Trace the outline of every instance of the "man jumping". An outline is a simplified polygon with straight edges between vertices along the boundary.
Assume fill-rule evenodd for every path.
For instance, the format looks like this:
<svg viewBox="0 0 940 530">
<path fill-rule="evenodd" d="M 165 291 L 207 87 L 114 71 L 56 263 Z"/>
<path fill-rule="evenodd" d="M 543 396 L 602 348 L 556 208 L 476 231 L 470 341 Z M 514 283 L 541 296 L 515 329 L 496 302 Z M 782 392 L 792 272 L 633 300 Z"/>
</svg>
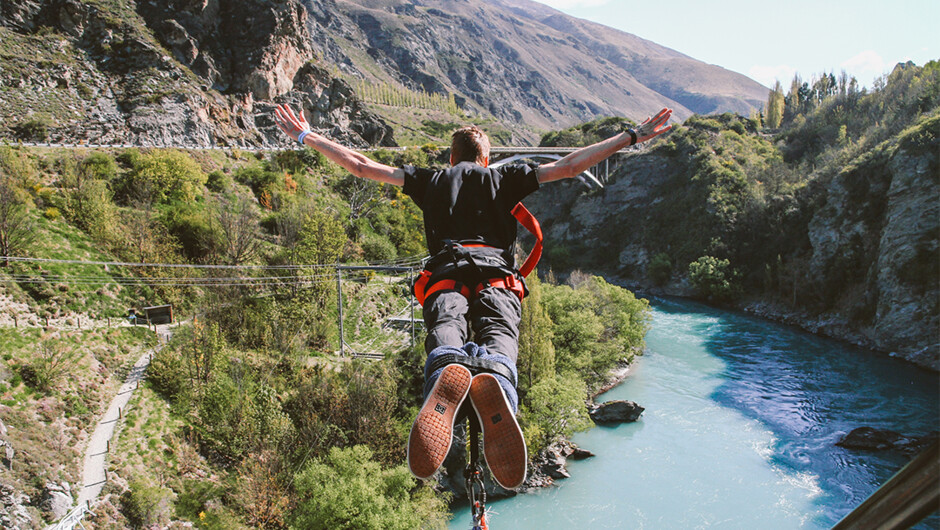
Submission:
<svg viewBox="0 0 940 530">
<path fill-rule="evenodd" d="M 574 152 L 560 160 L 534 168 L 526 165 L 507 165 L 497 169 L 489 168 L 489 138 L 475 126 L 460 128 L 453 135 L 450 158 L 451 168 L 439 170 L 409 166 L 396 168 L 384 165 L 311 131 L 304 116 L 283 105 L 275 110 L 277 125 L 293 139 L 316 150 L 357 177 L 399 186 L 423 211 L 428 250 L 432 256 L 413 290 L 423 307 L 426 330 L 425 402 L 414 421 L 408 443 L 408 464 L 414 476 L 428 480 L 442 464 L 451 446 L 454 424 L 464 400 L 469 397 L 483 433 L 483 454 L 495 480 L 506 489 L 517 489 L 525 480 L 527 460 L 524 438 L 515 417 L 517 411 L 516 372 L 521 304 L 527 290 L 513 258 L 518 222 L 513 213 L 520 201 L 544 183 L 576 176 L 627 146 L 647 141 L 669 130 L 670 109 L 663 109 L 636 128 Z M 470 330 L 476 342 L 467 342 Z"/>
</svg>

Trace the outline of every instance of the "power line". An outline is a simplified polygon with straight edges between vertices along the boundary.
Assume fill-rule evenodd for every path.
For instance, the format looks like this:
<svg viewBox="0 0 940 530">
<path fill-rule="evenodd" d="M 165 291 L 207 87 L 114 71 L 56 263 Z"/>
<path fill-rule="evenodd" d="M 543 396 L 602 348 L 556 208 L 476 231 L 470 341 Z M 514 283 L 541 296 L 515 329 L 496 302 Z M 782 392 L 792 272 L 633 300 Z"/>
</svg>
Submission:
<svg viewBox="0 0 940 530">
<path fill-rule="evenodd" d="M 167 268 L 218 269 L 276 270 L 293 270 L 309 268 L 334 268 L 346 266 L 340 263 L 322 264 L 276 265 L 240 265 L 165 263 L 142 263 L 107 261 L 94 261 L 8 256 L 0 256 L 0 260 L 7 260 L 13 262 L 53 263 L 64 264 L 87 265 L 120 266 L 126 267 Z M 406 266 L 410 264 L 417 266 L 425 259 L 412 256 L 393 261 L 376 264 L 374 266 Z"/>
</svg>

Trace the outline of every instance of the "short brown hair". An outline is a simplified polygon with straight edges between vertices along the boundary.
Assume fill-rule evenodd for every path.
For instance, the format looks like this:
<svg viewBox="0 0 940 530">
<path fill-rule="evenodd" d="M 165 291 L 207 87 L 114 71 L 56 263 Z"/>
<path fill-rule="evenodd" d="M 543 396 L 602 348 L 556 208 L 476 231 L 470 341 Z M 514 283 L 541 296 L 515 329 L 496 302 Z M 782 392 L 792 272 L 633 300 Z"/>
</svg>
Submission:
<svg viewBox="0 0 940 530">
<path fill-rule="evenodd" d="M 490 142 L 486 133 L 476 126 L 466 126 L 455 131 L 452 136 L 451 155 L 452 160 L 456 163 L 467 161 L 481 164 L 488 158 L 490 149 Z"/>
</svg>

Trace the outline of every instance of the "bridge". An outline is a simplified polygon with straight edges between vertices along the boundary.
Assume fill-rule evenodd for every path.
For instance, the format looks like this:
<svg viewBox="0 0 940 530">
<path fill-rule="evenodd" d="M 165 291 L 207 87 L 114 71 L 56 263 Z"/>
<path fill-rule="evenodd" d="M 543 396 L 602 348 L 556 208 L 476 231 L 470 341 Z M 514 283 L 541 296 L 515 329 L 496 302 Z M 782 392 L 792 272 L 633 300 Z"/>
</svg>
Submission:
<svg viewBox="0 0 940 530">
<path fill-rule="evenodd" d="M 490 167 L 498 167 L 513 162 L 524 160 L 558 160 L 580 148 L 574 147 L 542 147 L 496 146 L 490 148 L 491 160 L 497 158 L 495 162 L 491 161 Z M 579 180 L 589 187 L 603 188 L 605 183 L 609 180 L 610 167 L 609 158 L 577 176 Z M 630 154 L 635 151 L 629 148 L 625 148 L 616 152 L 613 156 Z"/>
</svg>

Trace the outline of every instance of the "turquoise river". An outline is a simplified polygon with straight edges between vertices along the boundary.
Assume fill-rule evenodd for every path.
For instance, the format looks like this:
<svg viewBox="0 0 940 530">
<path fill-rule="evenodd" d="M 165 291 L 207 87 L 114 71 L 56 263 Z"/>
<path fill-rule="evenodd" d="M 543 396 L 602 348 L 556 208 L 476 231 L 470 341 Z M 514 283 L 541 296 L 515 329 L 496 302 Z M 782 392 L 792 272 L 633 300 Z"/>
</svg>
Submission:
<svg viewBox="0 0 940 530">
<path fill-rule="evenodd" d="M 737 313 L 719 311 L 683 301 L 653 300 L 653 325 L 647 336 L 647 353 L 637 359 L 626 381 L 598 400 L 629 399 L 647 408 L 638 423 L 596 428 L 575 435 L 574 441 L 597 456 L 568 465 L 572 478 L 558 481 L 556 486 L 490 503 L 490 529 L 586 529 L 613 528 L 661 530 L 707 528 L 732 529 L 816 529 L 830 528 L 906 463 L 908 457 L 892 452 L 867 452 L 843 449 L 834 444 L 855 427 L 869 426 L 918 437 L 940 428 L 940 381 L 937 375 L 888 356 L 851 347 Z M 468 508 L 457 509 L 450 528 L 470 528 Z M 934 515 L 917 528 L 940 528 L 940 517 Z"/>
</svg>

